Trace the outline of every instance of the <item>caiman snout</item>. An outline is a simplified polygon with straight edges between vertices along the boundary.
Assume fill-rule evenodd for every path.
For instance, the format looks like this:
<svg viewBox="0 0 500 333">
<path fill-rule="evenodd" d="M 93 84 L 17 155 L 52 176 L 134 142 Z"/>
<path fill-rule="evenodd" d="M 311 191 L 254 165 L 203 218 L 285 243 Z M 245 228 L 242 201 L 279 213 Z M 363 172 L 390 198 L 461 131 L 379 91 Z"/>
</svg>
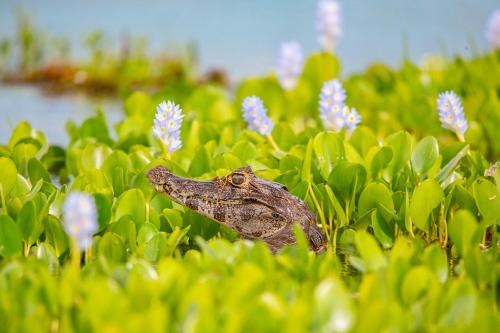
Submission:
<svg viewBox="0 0 500 333">
<path fill-rule="evenodd" d="M 166 184 L 167 179 L 172 175 L 172 172 L 164 166 L 162 165 L 158 165 L 151 169 L 147 172 L 147 175 L 150 181 L 154 186 L 156 190 L 160 192 L 164 192 L 164 190 L 163 185 Z"/>
</svg>

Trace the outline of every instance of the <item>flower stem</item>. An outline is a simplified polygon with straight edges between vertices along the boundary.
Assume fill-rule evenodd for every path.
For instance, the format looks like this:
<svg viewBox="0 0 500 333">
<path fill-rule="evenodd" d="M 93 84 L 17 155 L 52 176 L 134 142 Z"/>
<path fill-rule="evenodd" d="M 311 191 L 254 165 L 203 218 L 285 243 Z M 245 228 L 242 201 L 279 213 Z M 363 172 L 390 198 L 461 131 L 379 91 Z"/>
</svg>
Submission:
<svg viewBox="0 0 500 333">
<path fill-rule="evenodd" d="M 280 155 L 285 156 L 286 154 L 285 152 L 281 150 L 273 138 L 271 134 L 270 134 L 266 136 L 268 137 L 267 138 L 274 150 Z"/>
<path fill-rule="evenodd" d="M 80 271 L 80 252 L 77 246 L 75 241 L 72 240 L 71 243 L 71 265 L 76 273 Z"/>
<path fill-rule="evenodd" d="M 465 142 L 465 139 L 463 134 L 456 132 L 456 135 L 459 141 L 461 142 Z"/>
<path fill-rule="evenodd" d="M 160 141 L 162 153 L 162 156 L 164 160 L 170 160 L 171 156 L 169 151 L 167 147 L 163 141 Z"/>
</svg>

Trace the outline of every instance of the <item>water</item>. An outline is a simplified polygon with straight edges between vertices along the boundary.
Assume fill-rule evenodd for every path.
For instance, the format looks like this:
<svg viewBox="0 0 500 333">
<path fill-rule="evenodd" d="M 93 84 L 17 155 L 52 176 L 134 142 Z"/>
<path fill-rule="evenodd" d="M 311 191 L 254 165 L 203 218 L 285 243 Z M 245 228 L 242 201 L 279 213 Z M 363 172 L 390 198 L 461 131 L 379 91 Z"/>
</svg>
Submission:
<svg viewBox="0 0 500 333">
<path fill-rule="evenodd" d="M 66 121 L 71 120 L 79 124 L 86 118 L 95 114 L 96 108 L 100 107 L 104 112 L 109 124 L 114 124 L 124 116 L 121 110 L 121 103 L 115 100 L 99 100 L 91 99 L 87 96 L 80 94 L 62 95 L 57 97 L 45 95 L 35 87 L 29 86 L 10 86 L 0 85 L 0 144 L 7 144 L 12 131 L 19 122 L 25 120 L 29 121 L 33 128 L 44 131 L 50 144 L 64 145 L 68 143 L 69 139 L 65 127 Z"/>
<path fill-rule="evenodd" d="M 248 75 L 260 75 L 269 72 L 274 67 L 276 50 L 281 42 L 293 39 L 299 41 L 307 53 L 318 50 L 314 23 L 316 0 L 147 0 L 143 1 L 133 0 L 82 0 L 78 1 L 56 0 L 0 0 L 0 36 L 13 35 L 16 27 L 15 10 L 23 7 L 32 17 L 36 27 L 50 34 L 67 38 L 71 43 L 73 57 L 84 58 L 87 54 L 81 43 L 84 35 L 99 28 L 108 36 L 110 48 L 118 49 L 118 43 L 125 35 L 144 36 L 150 41 L 149 50 L 155 52 L 180 45 L 189 41 L 196 42 L 200 56 L 200 66 L 202 70 L 219 67 L 227 69 L 233 81 Z M 441 54 L 447 56 L 459 54 L 467 57 L 487 49 L 484 33 L 487 20 L 493 10 L 500 7 L 499 0 L 421 0 L 417 1 L 379 0 L 352 1 L 341 1 L 344 13 L 343 36 L 339 43 L 337 52 L 342 64 L 342 76 L 363 69 L 375 60 L 397 67 L 405 53 L 416 62 L 428 53 Z M 80 97 L 48 98 L 29 88 L 10 88 L 0 87 L 0 142 L 4 142 L 8 131 L 16 121 L 22 118 L 29 120 L 47 133 L 50 140 L 61 143 L 65 142 L 64 120 L 69 119 L 81 120 L 94 109 L 95 103 Z M 114 118 L 115 111 L 109 111 Z"/>
</svg>

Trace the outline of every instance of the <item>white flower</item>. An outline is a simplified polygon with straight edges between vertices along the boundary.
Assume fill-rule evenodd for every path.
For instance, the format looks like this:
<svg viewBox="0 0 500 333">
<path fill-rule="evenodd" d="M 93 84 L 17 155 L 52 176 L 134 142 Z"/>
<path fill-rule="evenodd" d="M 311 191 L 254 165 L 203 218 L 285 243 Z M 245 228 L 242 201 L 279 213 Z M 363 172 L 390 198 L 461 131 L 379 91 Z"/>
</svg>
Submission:
<svg viewBox="0 0 500 333">
<path fill-rule="evenodd" d="M 90 246 L 92 242 L 92 235 L 98 230 L 97 217 L 97 212 L 94 199 L 86 193 L 78 192 L 72 192 L 67 195 L 67 197 L 63 207 L 64 219 L 64 228 L 67 234 L 76 242 L 77 246 L 80 250 L 84 250 Z"/>
<path fill-rule="evenodd" d="M 491 48 L 494 49 L 500 49 L 500 9 L 497 9 L 499 10 L 494 11 L 490 17 L 488 21 L 488 23 L 486 33 L 486 37 Z"/>
<path fill-rule="evenodd" d="M 262 101 L 259 97 L 255 96 L 251 96 L 245 98 L 242 104 L 243 117 L 247 123 L 249 129 L 257 132 L 264 136 L 271 134 L 274 127 L 272 120 L 267 116 L 267 112 Z"/>
<path fill-rule="evenodd" d="M 161 140 L 168 148 L 169 152 L 173 152 L 177 150 L 182 146 L 182 142 L 180 140 L 180 132 L 183 116 L 181 107 L 170 101 L 166 102 L 164 101 L 157 106 L 157 110 L 154 121 L 153 134 Z"/>
<path fill-rule="evenodd" d="M 298 42 L 292 41 L 293 42 L 284 43 L 281 45 L 278 56 L 277 66 L 278 78 L 280 83 L 284 90 L 290 90 L 294 88 L 296 84 L 298 76 L 299 76 L 302 70 L 303 63 L 303 59 L 302 48 Z"/>
<path fill-rule="evenodd" d="M 342 20 L 341 13 L 341 7 L 336 1 L 330 0 L 319 0 L 317 7 L 317 22 L 316 22 L 318 33 L 318 41 L 324 50 L 327 51 L 332 52 L 336 44 L 337 40 L 341 37 L 342 33 L 341 24 Z"/>
</svg>

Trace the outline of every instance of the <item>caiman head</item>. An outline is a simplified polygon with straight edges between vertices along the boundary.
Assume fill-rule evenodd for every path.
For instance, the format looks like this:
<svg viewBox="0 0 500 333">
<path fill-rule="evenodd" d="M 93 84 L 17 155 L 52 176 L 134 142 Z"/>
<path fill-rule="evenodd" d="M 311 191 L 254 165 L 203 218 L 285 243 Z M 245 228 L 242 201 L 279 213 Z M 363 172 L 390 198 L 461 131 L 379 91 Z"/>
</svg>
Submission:
<svg viewBox="0 0 500 333">
<path fill-rule="evenodd" d="M 293 224 L 298 223 L 302 228 L 309 241 L 310 248 L 317 252 L 321 252 L 325 249 L 326 237 L 316 224 L 316 219 L 305 203 L 290 193 L 284 185 L 256 177 L 251 168 L 247 166 L 238 168 L 226 177 L 217 177 L 210 181 L 200 181 L 179 177 L 163 166 L 159 165 L 149 170 L 148 175 L 149 180 L 157 191 L 165 194 L 173 200 L 190 208 L 195 211 L 237 231 L 246 238 L 264 240 L 274 253 L 284 245 L 296 243 L 293 231 Z"/>
</svg>

